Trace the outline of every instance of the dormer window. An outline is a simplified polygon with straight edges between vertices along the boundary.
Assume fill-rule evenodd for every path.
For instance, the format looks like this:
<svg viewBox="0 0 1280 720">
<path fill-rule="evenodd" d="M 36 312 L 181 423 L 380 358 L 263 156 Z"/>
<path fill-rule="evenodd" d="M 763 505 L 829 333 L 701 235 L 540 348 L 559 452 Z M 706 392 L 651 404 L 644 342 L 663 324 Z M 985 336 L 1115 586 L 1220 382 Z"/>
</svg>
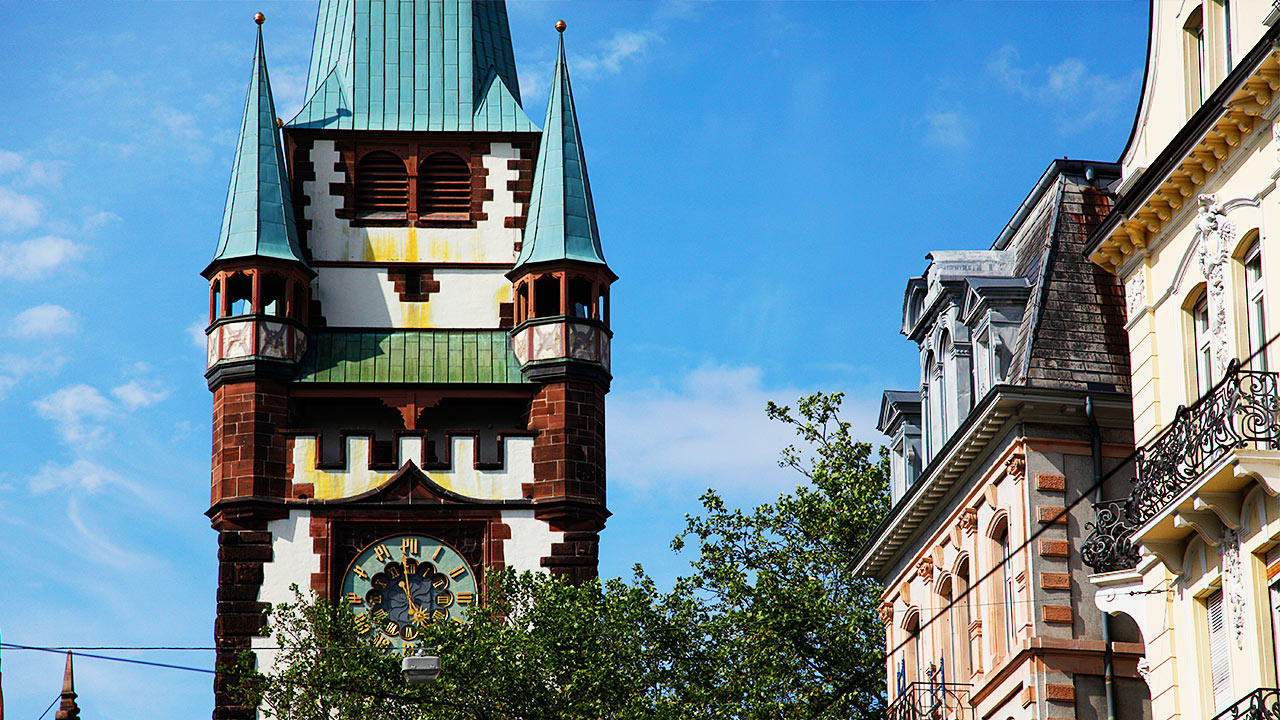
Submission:
<svg viewBox="0 0 1280 720">
<path fill-rule="evenodd" d="M 417 179 L 417 212 L 421 219 L 468 219 L 471 207 L 471 170 L 467 163 L 455 154 L 447 152 L 437 152 L 420 161 Z"/>
<path fill-rule="evenodd" d="M 363 156 L 357 165 L 355 176 L 355 201 L 357 218 L 390 219 L 405 219 L 408 211 L 408 176 L 404 162 L 395 154 L 384 151 L 374 151 Z"/>
</svg>

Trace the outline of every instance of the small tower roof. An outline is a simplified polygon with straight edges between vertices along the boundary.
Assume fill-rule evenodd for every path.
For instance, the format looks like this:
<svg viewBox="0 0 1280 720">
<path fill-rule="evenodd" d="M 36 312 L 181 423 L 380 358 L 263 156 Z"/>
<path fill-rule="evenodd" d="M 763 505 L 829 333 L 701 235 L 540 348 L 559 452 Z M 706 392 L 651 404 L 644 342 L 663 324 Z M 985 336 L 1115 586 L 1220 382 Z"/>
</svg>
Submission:
<svg viewBox="0 0 1280 720">
<path fill-rule="evenodd" d="M 240 135 L 238 141 L 219 240 L 214 261 L 251 257 L 264 257 L 293 261 L 306 265 L 298 238 L 292 200 L 286 175 L 284 157 L 267 70 L 259 15 L 256 49 Z"/>
<path fill-rule="evenodd" d="M 66 662 L 62 689 L 59 707 L 55 714 L 55 720 L 78 720 L 80 713 L 76 700 L 77 695 L 74 689 L 73 664 L 72 653 L 68 652 L 66 658 Z"/>
<path fill-rule="evenodd" d="M 522 109 L 505 2 L 496 0 L 320 0 L 303 108 L 289 123 L 289 127 L 361 130 L 538 132 Z"/>
<path fill-rule="evenodd" d="M 570 260 L 607 266 L 602 250 L 582 146 L 565 55 L 562 23 L 556 26 L 561 32 L 558 53 L 540 148 L 537 158 L 534 181 L 522 247 L 515 269 L 527 264 Z"/>
</svg>

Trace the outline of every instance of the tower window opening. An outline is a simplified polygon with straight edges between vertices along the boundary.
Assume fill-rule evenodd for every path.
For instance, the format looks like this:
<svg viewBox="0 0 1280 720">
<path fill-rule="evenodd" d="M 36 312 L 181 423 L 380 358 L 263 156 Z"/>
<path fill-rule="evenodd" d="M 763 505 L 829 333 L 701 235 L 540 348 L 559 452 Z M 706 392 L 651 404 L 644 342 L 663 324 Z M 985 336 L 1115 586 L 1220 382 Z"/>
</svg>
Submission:
<svg viewBox="0 0 1280 720">
<path fill-rule="evenodd" d="M 261 302 L 262 308 L 261 312 L 267 315 L 283 317 L 286 294 L 285 279 L 277 274 L 268 274 L 263 277 L 261 290 L 262 294 Z"/>
<path fill-rule="evenodd" d="M 592 311 L 593 287 L 589 280 L 576 278 L 569 281 L 568 289 L 569 309 L 569 316 L 577 318 L 593 318 Z"/>
<path fill-rule="evenodd" d="M 211 285 L 211 295 L 210 302 L 211 306 L 210 313 L 210 322 L 222 316 L 222 303 L 221 280 L 215 280 Z"/>
<path fill-rule="evenodd" d="M 391 152 L 378 151 L 366 154 L 357 165 L 355 176 L 355 199 L 357 216 L 375 218 L 401 218 L 407 215 L 408 207 L 408 178 L 404 162 Z"/>
<path fill-rule="evenodd" d="M 422 274 L 421 270 L 413 269 L 406 269 L 403 273 L 404 277 L 405 291 L 406 294 L 415 295 L 421 294 L 422 290 Z"/>
<path fill-rule="evenodd" d="M 419 165 L 417 188 L 419 217 L 469 215 L 471 204 L 471 169 L 464 160 L 453 153 L 439 152 L 429 156 Z"/>
<path fill-rule="evenodd" d="M 252 306 L 253 282 L 250 276 L 238 273 L 227 279 L 227 298 L 229 309 L 229 315 L 233 316 L 246 315 L 252 313 Z"/>
<path fill-rule="evenodd" d="M 516 295 L 516 322 L 522 322 L 529 317 L 528 285 L 522 282 L 517 288 Z"/>
<path fill-rule="evenodd" d="M 535 304 L 534 317 L 551 317 L 563 314 L 560 305 L 560 285 L 559 278 L 552 276 L 544 276 L 534 280 L 534 300 Z"/>
</svg>

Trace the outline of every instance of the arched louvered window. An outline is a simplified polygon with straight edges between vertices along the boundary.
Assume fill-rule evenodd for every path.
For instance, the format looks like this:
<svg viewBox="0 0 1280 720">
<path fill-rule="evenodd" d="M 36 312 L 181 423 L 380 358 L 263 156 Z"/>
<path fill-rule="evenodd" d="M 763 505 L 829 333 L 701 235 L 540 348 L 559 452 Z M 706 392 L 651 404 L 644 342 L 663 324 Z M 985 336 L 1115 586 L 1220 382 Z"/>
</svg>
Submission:
<svg viewBox="0 0 1280 720">
<path fill-rule="evenodd" d="M 469 215 L 471 206 L 471 169 L 463 159 L 452 153 L 440 152 L 429 156 L 420 163 L 418 173 L 418 217 Z"/>
<path fill-rule="evenodd" d="M 366 154 L 357 164 L 355 182 L 356 216 L 371 217 L 405 217 L 408 209 L 408 178 L 404 162 L 392 153 L 379 151 Z"/>
</svg>

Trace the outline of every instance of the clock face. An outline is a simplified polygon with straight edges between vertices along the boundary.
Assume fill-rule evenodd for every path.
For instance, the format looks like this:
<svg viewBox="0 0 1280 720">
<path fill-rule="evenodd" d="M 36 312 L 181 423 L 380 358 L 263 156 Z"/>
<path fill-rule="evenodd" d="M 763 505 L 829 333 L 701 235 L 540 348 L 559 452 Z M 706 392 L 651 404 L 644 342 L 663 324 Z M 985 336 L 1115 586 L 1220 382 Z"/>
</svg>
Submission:
<svg viewBox="0 0 1280 720">
<path fill-rule="evenodd" d="M 415 649 L 421 629 L 434 622 L 461 619 L 467 607 L 476 601 L 477 593 L 476 580 L 471 568 L 456 550 L 436 538 L 417 535 L 395 535 L 375 542 L 362 550 L 352 562 L 343 579 L 341 591 L 342 602 L 355 614 L 357 631 L 384 651 Z"/>
</svg>

